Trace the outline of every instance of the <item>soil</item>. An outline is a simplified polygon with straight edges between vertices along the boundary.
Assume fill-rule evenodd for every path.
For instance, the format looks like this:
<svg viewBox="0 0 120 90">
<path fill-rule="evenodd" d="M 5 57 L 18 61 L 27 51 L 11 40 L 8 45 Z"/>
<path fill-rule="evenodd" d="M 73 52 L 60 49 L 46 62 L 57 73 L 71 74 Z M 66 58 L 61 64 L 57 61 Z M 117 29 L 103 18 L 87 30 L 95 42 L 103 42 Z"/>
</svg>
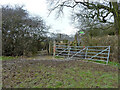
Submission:
<svg viewBox="0 0 120 90">
<path fill-rule="evenodd" d="M 38 66 L 42 66 L 43 65 L 47 67 L 52 67 L 57 68 L 59 72 L 62 72 L 63 69 L 73 67 L 77 67 L 83 70 L 90 70 L 94 72 L 95 71 L 109 72 L 113 72 L 117 73 L 118 72 L 118 68 L 113 66 L 103 64 L 99 64 L 90 62 L 88 62 L 81 60 L 67 60 L 55 59 L 57 60 L 50 58 L 45 60 L 45 59 L 44 55 L 40 60 L 40 58 L 32 59 L 26 59 L 10 60 L 2 61 L 3 73 L 3 86 L 6 87 L 13 87 L 18 84 L 22 82 L 19 82 L 15 81 L 16 75 L 20 73 L 25 70 L 22 69 L 28 69 L 30 68 L 31 70 L 31 67 L 34 68 L 32 72 L 30 73 L 38 72 L 42 74 L 42 73 L 39 69 L 35 68 Z M 27 75 L 27 72 L 22 72 L 25 73 L 26 73 L 26 75 L 22 77 L 25 78 Z M 13 84 L 8 82 L 12 80 L 13 82 Z M 31 73 L 30 75 L 32 75 Z"/>
</svg>

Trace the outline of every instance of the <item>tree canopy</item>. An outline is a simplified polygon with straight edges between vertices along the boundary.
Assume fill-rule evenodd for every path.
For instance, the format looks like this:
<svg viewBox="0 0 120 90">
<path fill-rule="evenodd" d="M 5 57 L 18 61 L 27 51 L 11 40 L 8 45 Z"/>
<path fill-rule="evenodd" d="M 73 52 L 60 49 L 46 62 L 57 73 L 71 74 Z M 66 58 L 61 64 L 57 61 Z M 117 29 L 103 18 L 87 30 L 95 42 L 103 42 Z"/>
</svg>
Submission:
<svg viewBox="0 0 120 90">
<path fill-rule="evenodd" d="M 105 23 L 114 23 L 114 27 L 116 28 L 115 31 L 116 29 L 116 34 L 119 34 L 120 36 L 120 2 L 115 1 L 117 2 L 107 1 L 106 0 L 102 2 L 94 2 L 87 0 L 85 3 L 83 0 L 83 2 L 80 0 L 49 0 L 49 5 L 52 7 L 48 10 L 50 10 L 50 14 L 53 10 L 56 10 L 58 15 L 61 15 L 59 14 L 63 13 L 65 7 L 71 8 L 72 9 L 72 13 L 75 15 L 77 16 L 75 17 L 90 18 L 88 19 L 93 21 L 90 21 L 91 23 L 94 22 L 94 24 L 99 22 L 100 24 L 100 22 Z M 113 22 L 111 19 L 113 16 Z"/>
<path fill-rule="evenodd" d="M 14 6 L 16 7 L 8 6 L 2 6 L 2 37 L 3 37 L 2 40 L 2 54 L 5 55 L 11 55 L 15 56 L 22 55 L 27 55 L 31 53 L 32 55 L 32 53 L 36 53 L 40 47 L 41 46 L 40 42 L 42 42 L 45 38 L 46 40 L 47 34 L 46 36 L 48 28 L 48 27 L 45 22 L 41 17 L 30 17 L 29 13 L 25 10 L 24 10 L 22 6 Z"/>
</svg>

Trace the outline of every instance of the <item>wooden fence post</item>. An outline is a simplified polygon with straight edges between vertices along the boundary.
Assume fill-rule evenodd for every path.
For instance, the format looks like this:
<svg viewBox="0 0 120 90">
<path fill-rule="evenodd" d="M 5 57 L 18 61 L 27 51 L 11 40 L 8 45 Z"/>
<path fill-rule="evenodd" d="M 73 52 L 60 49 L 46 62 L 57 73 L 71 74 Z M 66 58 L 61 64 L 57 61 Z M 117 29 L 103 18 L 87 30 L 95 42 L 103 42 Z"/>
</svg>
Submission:
<svg viewBox="0 0 120 90">
<path fill-rule="evenodd" d="M 51 54 L 51 40 L 49 43 L 49 54 Z"/>
<path fill-rule="evenodd" d="M 53 56 L 55 59 L 55 53 L 56 55 L 55 51 L 56 47 L 56 42 L 54 40 L 53 49 Z"/>
</svg>

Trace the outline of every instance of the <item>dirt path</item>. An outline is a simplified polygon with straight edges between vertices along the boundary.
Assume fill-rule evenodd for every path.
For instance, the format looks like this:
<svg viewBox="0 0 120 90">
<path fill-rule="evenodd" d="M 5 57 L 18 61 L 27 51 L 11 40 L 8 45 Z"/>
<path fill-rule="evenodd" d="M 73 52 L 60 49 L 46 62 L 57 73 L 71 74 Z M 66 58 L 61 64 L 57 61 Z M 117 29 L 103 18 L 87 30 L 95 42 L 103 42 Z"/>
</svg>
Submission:
<svg viewBox="0 0 120 90">
<path fill-rule="evenodd" d="M 11 65 L 14 66 L 19 66 L 19 64 L 24 65 L 28 65 L 26 64 L 31 65 L 31 63 L 34 64 L 40 63 L 50 66 L 48 65 L 52 65 L 52 64 L 56 66 L 57 65 L 64 64 L 68 65 L 66 64 L 71 64 L 73 66 L 78 64 L 82 65 L 80 66 L 86 68 L 87 66 L 88 70 L 90 68 L 96 69 L 94 70 L 98 69 L 99 70 L 112 71 L 116 71 L 119 69 L 116 67 L 104 64 L 94 63 L 96 62 L 90 62 L 83 60 L 73 60 L 75 59 L 71 60 L 67 60 L 59 59 L 54 59 L 53 57 L 49 56 L 37 56 L 39 57 L 26 58 L 28 59 L 24 58 L 23 58 L 19 60 L 14 60 L 2 61 L 2 63 L 3 67 L 7 66 L 7 65 L 11 67 Z"/>
</svg>

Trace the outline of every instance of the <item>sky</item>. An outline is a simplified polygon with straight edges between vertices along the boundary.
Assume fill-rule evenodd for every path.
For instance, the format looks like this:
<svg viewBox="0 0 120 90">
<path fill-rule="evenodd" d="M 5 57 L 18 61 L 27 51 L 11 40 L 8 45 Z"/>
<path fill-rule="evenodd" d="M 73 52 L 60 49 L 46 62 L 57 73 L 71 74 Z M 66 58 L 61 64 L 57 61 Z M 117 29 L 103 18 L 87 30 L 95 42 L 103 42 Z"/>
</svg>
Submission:
<svg viewBox="0 0 120 90">
<path fill-rule="evenodd" d="M 55 16 L 56 15 L 55 12 L 52 12 L 48 18 L 48 8 L 46 0 L 0 0 L 0 5 L 13 5 L 13 6 L 18 4 L 19 5 L 24 5 L 24 9 L 25 9 L 31 14 L 29 15 L 36 16 L 40 16 L 46 21 L 47 25 L 50 25 L 52 27 L 49 31 L 53 33 L 63 33 L 69 35 L 74 35 L 76 32 L 77 31 L 70 22 L 71 22 L 70 19 L 70 13 L 69 9 L 65 9 L 65 12 L 67 12 L 63 14 L 65 15 L 61 18 L 56 19 Z"/>
</svg>

